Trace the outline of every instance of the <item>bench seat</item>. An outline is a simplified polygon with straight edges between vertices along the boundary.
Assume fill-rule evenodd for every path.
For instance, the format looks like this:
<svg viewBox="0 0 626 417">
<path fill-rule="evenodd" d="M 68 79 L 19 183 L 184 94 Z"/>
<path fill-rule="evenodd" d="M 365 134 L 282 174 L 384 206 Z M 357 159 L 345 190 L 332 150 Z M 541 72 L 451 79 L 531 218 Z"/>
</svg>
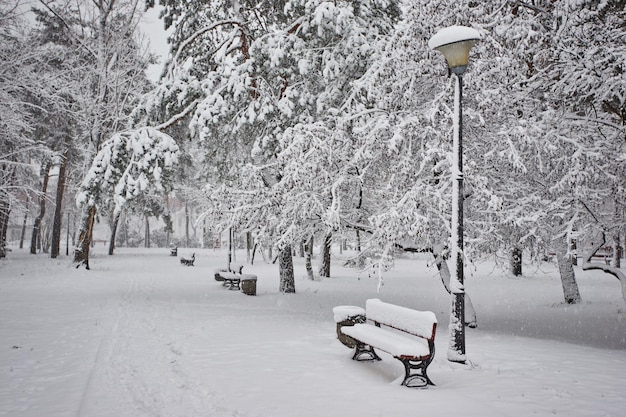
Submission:
<svg viewBox="0 0 626 417">
<path fill-rule="evenodd" d="M 390 354 L 395 357 L 402 358 L 410 358 L 416 360 L 422 360 L 430 357 L 430 351 L 427 340 L 394 332 L 385 328 L 378 327 L 367 324 L 355 324 L 354 326 L 348 327 L 343 327 L 341 331 L 345 334 L 364 343 L 375 347 Z"/>
</svg>

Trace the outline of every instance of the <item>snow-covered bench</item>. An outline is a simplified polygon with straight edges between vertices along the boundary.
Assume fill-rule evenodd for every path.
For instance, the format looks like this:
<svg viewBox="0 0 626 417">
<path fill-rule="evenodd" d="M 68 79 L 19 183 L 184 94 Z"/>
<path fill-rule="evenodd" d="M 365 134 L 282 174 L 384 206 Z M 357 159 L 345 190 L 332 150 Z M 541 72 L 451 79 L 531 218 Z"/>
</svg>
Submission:
<svg viewBox="0 0 626 417">
<path fill-rule="evenodd" d="M 239 264 L 230 264 L 230 270 L 220 269 L 216 269 L 214 272 L 215 281 L 221 281 L 222 285 L 232 290 L 240 290 L 248 295 L 256 295 L 256 286 L 257 276 L 250 274 L 243 274 L 243 265 Z"/>
<path fill-rule="evenodd" d="M 352 339 L 355 350 L 352 360 L 363 361 L 381 360 L 374 348 L 388 353 L 403 363 L 405 370 L 405 375 L 402 385 L 409 387 L 424 387 L 434 384 L 427 375 L 427 368 L 434 358 L 435 352 L 435 337 L 437 322 L 435 314 L 429 311 L 419 311 L 383 302 L 378 299 L 368 299 L 366 303 L 365 313 L 366 321 L 361 324 L 359 317 L 352 323 L 339 327 L 338 331 Z M 350 315 L 362 316 L 358 307 L 348 306 L 338 306 L 333 309 L 336 323 L 346 323 L 350 321 Z"/>
<path fill-rule="evenodd" d="M 237 274 L 242 275 L 243 265 L 239 264 L 230 264 L 228 269 L 224 269 L 220 268 L 214 270 L 214 277 L 216 281 L 222 282 L 224 286 L 230 284 L 231 279 L 236 279 L 230 274 Z M 224 277 L 228 276 L 229 278 L 228 280 Z"/>
</svg>

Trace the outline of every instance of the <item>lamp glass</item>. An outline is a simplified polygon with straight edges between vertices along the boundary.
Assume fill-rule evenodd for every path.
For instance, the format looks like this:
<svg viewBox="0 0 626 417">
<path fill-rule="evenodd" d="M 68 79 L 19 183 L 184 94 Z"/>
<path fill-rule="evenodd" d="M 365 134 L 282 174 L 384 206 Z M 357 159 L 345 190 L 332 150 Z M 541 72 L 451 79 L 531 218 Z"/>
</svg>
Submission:
<svg viewBox="0 0 626 417">
<path fill-rule="evenodd" d="M 449 68 L 454 71 L 455 68 L 462 68 L 463 73 L 468 64 L 470 51 L 476 42 L 476 39 L 471 39 L 447 44 L 439 46 L 435 49 L 442 53 L 445 57 Z"/>
</svg>

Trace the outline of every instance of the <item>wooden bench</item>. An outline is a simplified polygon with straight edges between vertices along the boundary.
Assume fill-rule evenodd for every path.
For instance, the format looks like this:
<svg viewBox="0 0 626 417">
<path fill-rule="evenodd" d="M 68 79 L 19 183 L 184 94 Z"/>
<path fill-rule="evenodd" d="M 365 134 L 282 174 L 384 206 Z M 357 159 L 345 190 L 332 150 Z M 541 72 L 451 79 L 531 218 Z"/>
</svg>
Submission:
<svg viewBox="0 0 626 417">
<path fill-rule="evenodd" d="M 240 283 L 241 275 L 233 272 L 226 271 L 222 271 L 220 274 L 222 278 L 223 283 L 222 285 L 232 290 L 240 290 Z"/>
<path fill-rule="evenodd" d="M 381 360 L 374 348 L 388 353 L 404 365 L 405 375 L 401 385 L 409 387 L 426 387 L 434 384 L 427 375 L 427 368 L 434 359 L 435 351 L 435 338 L 437 323 L 435 313 L 428 311 L 419 311 L 383 302 L 378 299 L 368 299 L 365 310 L 351 306 L 338 306 L 333 309 L 335 320 L 338 324 L 344 323 L 336 329 L 338 333 L 347 336 L 348 343 L 342 342 L 348 346 L 353 345 L 355 350 L 352 360 L 365 361 Z"/>
<path fill-rule="evenodd" d="M 193 253 L 191 258 L 186 258 L 182 257 L 180 258 L 180 262 L 182 265 L 189 266 L 194 266 L 195 258 L 195 253 Z"/>
<path fill-rule="evenodd" d="M 222 285 L 232 290 L 241 290 L 244 294 L 251 295 L 256 295 L 256 286 L 257 276 L 255 275 L 242 273 L 243 265 L 237 264 L 231 264 L 229 270 L 221 269 L 216 269 L 214 272 L 215 281 L 221 281 Z"/>
</svg>

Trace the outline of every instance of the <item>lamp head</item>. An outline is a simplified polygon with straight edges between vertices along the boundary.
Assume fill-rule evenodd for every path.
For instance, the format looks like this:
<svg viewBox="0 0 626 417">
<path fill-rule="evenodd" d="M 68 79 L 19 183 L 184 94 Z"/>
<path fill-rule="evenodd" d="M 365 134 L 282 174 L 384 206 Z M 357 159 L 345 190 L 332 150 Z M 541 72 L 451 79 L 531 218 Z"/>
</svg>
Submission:
<svg viewBox="0 0 626 417">
<path fill-rule="evenodd" d="M 480 35 L 478 31 L 472 28 L 461 26 L 452 26 L 439 30 L 436 34 L 431 37 L 428 44 L 431 49 L 437 50 L 445 56 L 449 69 L 456 74 L 460 75 L 464 73 L 467 67 L 469 60 L 469 53 L 474 44 L 480 39 Z"/>
</svg>

